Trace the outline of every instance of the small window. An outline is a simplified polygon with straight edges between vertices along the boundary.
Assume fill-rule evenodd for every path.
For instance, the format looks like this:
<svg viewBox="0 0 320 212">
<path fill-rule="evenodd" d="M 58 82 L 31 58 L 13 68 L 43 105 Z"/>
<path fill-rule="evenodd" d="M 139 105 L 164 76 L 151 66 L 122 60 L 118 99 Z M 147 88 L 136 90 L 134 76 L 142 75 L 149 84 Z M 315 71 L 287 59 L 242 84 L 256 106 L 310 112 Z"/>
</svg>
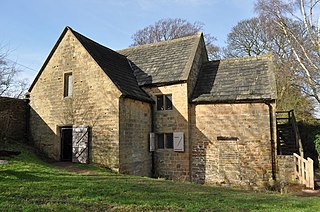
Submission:
<svg viewBox="0 0 320 212">
<path fill-rule="evenodd" d="M 160 149 L 164 149 L 164 134 L 157 134 L 157 148 Z"/>
<path fill-rule="evenodd" d="M 72 95 L 72 73 L 66 73 L 64 76 L 64 97 L 71 97 Z"/>
<path fill-rule="evenodd" d="M 164 106 L 163 95 L 158 95 L 157 98 L 157 110 L 164 110 Z"/>
<path fill-rule="evenodd" d="M 165 138 L 166 142 L 166 148 L 169 149 L 173 149 L 173 133 L 167 133 L 166 135 L 165 133 L 166 140 Z"/>
<path fill-rule="evenodd" d="M 173 149 L 173 133 L 158 133 L 156 137 L 157 137 L 157 149 Z"/>
<path fill-rule="evenodd" d="M 160 110 L 172 110 L 172 95 L 158 95 L 156 96 L 157 100 L 157 108 L 158 112 Z"/>
<path fill-rule="evenodd" d="M 164 95 L 165 97 L 165 104 L 166 110 L 172 110 L 172 95 Z"/>
</svg>

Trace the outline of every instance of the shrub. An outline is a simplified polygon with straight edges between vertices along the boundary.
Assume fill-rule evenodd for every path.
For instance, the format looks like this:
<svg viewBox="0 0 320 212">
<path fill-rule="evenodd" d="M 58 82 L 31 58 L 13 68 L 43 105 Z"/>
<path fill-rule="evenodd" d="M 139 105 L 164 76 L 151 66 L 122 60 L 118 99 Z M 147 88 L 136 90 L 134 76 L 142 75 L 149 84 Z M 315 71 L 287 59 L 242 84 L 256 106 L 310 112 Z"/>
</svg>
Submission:
<svg viewBox="0 0 320 212">
<path fill-rule="evenodd" d="M 319 156 L 320 154 L 320 132 L 318 132 L 315 136 L 315 141 L 314 139 L 315 147 L 315 148 L 317 152 Z"/>
</svg>

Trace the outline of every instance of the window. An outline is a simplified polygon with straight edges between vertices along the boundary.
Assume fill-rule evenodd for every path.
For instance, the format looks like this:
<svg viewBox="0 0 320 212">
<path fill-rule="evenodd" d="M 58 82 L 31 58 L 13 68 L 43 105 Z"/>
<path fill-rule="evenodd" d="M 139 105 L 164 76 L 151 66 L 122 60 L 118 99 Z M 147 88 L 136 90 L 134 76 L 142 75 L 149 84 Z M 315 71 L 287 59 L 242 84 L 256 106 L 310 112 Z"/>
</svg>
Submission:
<svg viewBox="0 0 320 212">
<path fill-rule="evenodd" d="M 173 149 L 173 133 L 160 133 L 155 135 L 158 135 L 156 136 L 157 140 L 157 148 L 160 149 Z"/>
<path fill-rule="evenodd" d="M 157 110 L 172 110 L 172 96 L 171 94 L 169 95 L 158 95 L 156 96 L 157 100 Z"/>
<path fill-rule="evenodd" d="M 164 134 L 157 134 L 157 148 L 160 149 L 164 149 Z"/>
<path fill-rule="evenodd" d="M 173 133 L 169 133 L 165 134 L 166 136 L 166 148 L 169 149 L 173 149 Z"/>
<path fill-rule="evenodd" d="M 66 73 L 64 76 L 64 97 L 71 97 L 72 95 L 72 73 Z"/>
</svg>

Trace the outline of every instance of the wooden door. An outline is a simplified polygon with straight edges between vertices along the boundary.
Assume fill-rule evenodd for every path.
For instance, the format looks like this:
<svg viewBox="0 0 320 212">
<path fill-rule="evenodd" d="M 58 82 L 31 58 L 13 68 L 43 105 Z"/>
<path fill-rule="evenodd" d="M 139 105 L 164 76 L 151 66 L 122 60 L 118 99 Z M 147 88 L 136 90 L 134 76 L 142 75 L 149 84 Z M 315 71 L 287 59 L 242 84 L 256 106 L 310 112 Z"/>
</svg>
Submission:
<svg viewBox="0 0 320 212">
<path fill-rule="evenodd" d="M 87 126 L 73 126 L 72 131 L 72 162 L 83 163 L 88 163 L 89 161 L 89 127 Z"/>
</svg>

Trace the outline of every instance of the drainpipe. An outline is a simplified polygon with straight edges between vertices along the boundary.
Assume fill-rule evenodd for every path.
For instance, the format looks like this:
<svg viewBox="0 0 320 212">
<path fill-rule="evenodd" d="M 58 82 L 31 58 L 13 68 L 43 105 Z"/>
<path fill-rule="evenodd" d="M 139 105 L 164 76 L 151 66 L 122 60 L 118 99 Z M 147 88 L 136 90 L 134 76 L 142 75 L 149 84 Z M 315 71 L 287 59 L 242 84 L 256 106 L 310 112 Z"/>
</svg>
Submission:
<svg viewBox="0 0 320 212">
<path fill-rule="evenodd" d="M 269 113 L 270 131 L 270 137 L 271 153 L 272 171 L 272 179 L 275 180 L 276 180 L 275 170 L 276 166 L 275 159 L 275 149 L 274 132 L 274 122 L 273 111 L 273 107 L 271 103 L 271 101 L 265 101 L 265 104 L 268 105 L 269 109 Z"/>
<path fill-rule="evenodd" d="M 149 105 L 150 105 L 151 117 L 151 132 L 154 132 L 154 106 L 151 102 Z M 155 175 L 155 155 L 154 151 L 151 152 L 152 161 L 151 172 L 153 178 Z"/>
</svg>

